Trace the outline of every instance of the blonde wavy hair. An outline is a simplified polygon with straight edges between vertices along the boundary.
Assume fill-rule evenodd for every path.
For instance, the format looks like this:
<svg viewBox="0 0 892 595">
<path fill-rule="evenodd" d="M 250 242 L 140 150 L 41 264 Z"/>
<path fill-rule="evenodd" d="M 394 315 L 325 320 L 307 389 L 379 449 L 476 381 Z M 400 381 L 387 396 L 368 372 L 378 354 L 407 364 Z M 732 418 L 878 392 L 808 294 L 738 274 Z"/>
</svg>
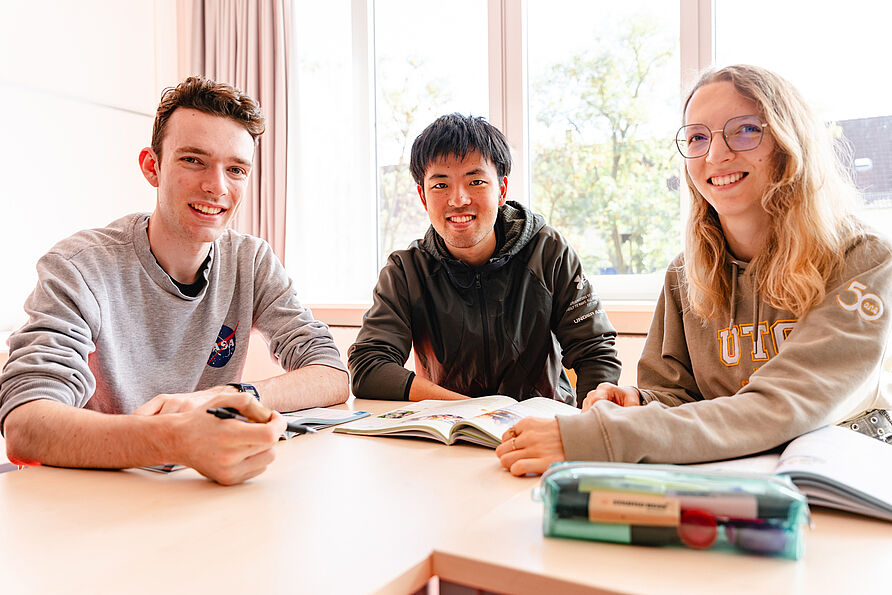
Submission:
<svg viewBox="0 0 892 595">
<path fill-rule="evenodd" d="M 771 305 L 800 317 L 824 298 L 827 281 L 843 265 L 845 245 L 862 230 L 851 212 L 858 195 L 838 152 L 846 149 L 835 146 L 826 126 L 818 120 L 797 91 L 787 80 L 765 69 L 748 65 L 734 65 L 704 73 L 689 94 L 684 104 L 683 119 L 693 94 L 704 85 L 720 82 L 731 82 L 739 93 L 756 104 L 775 142 L 770 185 L 760 202 L 769 215 L 770 226 L 762 249 L 749 265 L 757 293 Z M 717 213 L 695 187 L 686 169 L 685 175 L 692 202 L 685 243 L 685 275 L 687 296 L 692 311 L 704 321 L 727 312 L 731 286 L 729 262 L 731 258 Z"/>
</svg>

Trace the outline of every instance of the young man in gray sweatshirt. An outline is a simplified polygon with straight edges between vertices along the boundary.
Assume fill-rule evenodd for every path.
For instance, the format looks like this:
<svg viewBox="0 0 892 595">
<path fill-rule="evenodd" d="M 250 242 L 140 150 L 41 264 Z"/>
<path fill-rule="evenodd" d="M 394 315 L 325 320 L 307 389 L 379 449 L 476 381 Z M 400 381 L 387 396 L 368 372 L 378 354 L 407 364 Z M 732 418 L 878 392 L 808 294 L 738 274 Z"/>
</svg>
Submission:
<svg viewBox="0 0 892 595">
<path fill-rule="evenodd" d="M 154 213 L 128 215 L 101 229 L 83 231 L 58 243 L 38 263 L 39 282 L 25 305 L 30 320 L 10 337 L 10 357 L 0 377 L 0 418 L 10 460 L 23 464 L 43 464 L 66 467 L 123 468 L 170 463 L 186 464 L 221 484 L 237 484 L 261 473 L 273 459 L 272 448 L 286 427 L 278 412 L 345 402 L 348 395 L 346 370 L 327 328 L 300 305 L 288 276 L 266 242 L 228 229 L 247 188 L 256 144 L 266 125 L 258 104 L 233 87 L 194 76 L 164 94 L 155 119 L 151 146 L 139 152 L 141 173 L 158 192 Z M 257 328 L 269 342 L 271 353 L 289 373 L 248 385 L 240 383 L 251 328 Z M 257 424 L 217 419 L 207 408 L 234 407 Z"/>
</svg>

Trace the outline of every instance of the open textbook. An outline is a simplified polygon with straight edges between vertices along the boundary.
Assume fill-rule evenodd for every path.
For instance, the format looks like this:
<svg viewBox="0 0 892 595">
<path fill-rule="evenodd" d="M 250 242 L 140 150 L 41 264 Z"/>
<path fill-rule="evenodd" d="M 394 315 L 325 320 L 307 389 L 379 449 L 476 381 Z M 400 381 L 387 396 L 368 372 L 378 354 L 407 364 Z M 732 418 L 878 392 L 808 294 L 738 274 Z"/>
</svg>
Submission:
<svg viewBox="0 0 892 595">
<path fill-rule="evenodd" d="M 780 454 L 769 454 L 699 465 L 701 467 L 739 471 L 750 471 L 788 476 L 807 498 L 811 505 L 823 506 L 892 521 L 892 445 L 843 427 L 829 426 L 808 433 L 791 441 Z"/>
<path fill-rule="evenodd" d="M 461 440 L 493 448 L 501 444 L 501 437 L 506 430 L 525 417 L 553 417 L 558 414 L 564 415 L 579 413 L 579 408 L 541 396 L 519 402 L 510 397 L 496 395 L 457 401 L 429 400 L 408 403 L 398 409 L 376 416 L 358 420 L 338 427 L 334 432 L 368 435 L 385 435 L 430 438 L 448 444 Z"/>
</svg>

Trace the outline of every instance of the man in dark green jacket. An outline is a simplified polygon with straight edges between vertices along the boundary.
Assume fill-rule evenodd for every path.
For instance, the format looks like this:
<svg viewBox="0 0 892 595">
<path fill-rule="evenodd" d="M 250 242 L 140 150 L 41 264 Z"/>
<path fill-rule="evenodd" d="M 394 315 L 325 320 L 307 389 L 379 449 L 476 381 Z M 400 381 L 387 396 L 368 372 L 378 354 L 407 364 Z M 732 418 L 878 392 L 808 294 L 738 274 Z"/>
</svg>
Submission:
<svg viewBox="0 0 892 595">
<path fill-rule="evenodd" d="M 511 160 L 507 141 L 501 132 L 483 119 L 453 114 L 436 119 L 413 143 L 410 167 L 423 205 L 432 223 L 423 239 L 391 254 L 379 277 L 372 306 L 348 355 L 354 396 L 364 398 L 397 399 L 459 399 L 500 393 L 521 400 L 540 395 L 576 405 L 601 382 L 616 382 L 621 369 L 614 345 L 616 334 L 583 270 L 579 258 L 561 235 L 523 205 L 505 200 Z M 577 393 L 572 388 L 563 367 L 574 369 L 577 375 Z M 416 374 L 403 367 L 414 345 Z"/>
</svg>

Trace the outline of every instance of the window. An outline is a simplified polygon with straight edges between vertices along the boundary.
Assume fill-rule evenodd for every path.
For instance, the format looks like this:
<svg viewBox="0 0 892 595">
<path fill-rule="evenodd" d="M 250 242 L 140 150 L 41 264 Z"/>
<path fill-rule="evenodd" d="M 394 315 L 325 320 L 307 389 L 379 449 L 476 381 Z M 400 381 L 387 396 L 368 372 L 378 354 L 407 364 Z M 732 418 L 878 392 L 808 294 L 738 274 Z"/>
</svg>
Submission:
<svg viewBox="0 0 892 595">
<path fill-rule="evenodd" d="M 327 2 L 295 1 L 293 14 L 291 87 L 289 95 L 289 154 L 286 265 L 302 301 L 313 304 L 369 302 L 379 266 L 374 249 L 375 229 L 369 222 L 375 222 L 374 133 L 373 105 L 370 99 L 373 72 L 370 47 L 370 16 L 366 3 L 342 0 Z"/>
<path fill-rule="evenodd" d="M 303 302 L 314 304 L 369 303 L 379 269 L 392 250 L 405 248 L 413 240 L 424 235 L 429 223 L 408 168 L 411 141 L 437 116 L 454 111 L 488 116 L 487 27 L 486 3 L 475 0 L 454 0 L 450 3 L 409 0 L 336 0 L 324 2 L 294 1 L 294 41 L 289 176 L 288 243 L 285 262 Z"/>
<path fill-rule="evenodd" d="M 670 140 L 677 129 L 680 81 L 679 52 L 679 5 L 658 0 L 637 0 L 623 3 L 583 0 L 528 0 L 529 110 L 531 156 L 531 207 L 568 238 L 579 255 L 588 274 L 603 297 L 657 298 L 667 264 L 680 250 L 679 157 Z"/>
<path fill-rule="evenodd" d="M 888 23 L 891 9 L 861 0 L 841 4 L 823 1 L 661 0 L 456 0 L 334 0 L 325 3 L 295 0 L 295 86 L 293 114 L 287 265 L 305 302 L 313 304 L 369 304 L 378 271 L 390 252 L 421 236 L 429 225 L 407 168 L 411 142 L 436 116 L 453 111 L 485 116 L 505 132 L 515 156 L 508 197 L 531 205 L 572 242 L 599 292 L 606 300 L 656 299 L 668 261 L 681 249 L 686 203 L 684 184 L 680 184 L 682 162 L 673 145 L 682 94 L 708 65 L 743 61 L 764 65 L 789 78 L 855 147 L 852 168 L 875 226 L 892 230 L 892 114 L 884 105 L 892 91 L 888 77 L 876 76 L 875 64 L 885 56 L 883 23 Z"/>
<path fill-rule="evenodd" d="M 456 111 L 468 115 L 488 117 L 487 20 L 486 4 L 477 0 L 451 0 L 447 2 L 419 2 L 415 0 L 375 0 L 375 93 L 376 101 L 378 208 L 378 262 L 381 266 L 393 250 L 406 248 L 410 242 L 423 236 L 430 223 L 416 190 L 416 184 L 409 171 L 410 150 L 414 139 L 438 116 Z"/>
</svg>

